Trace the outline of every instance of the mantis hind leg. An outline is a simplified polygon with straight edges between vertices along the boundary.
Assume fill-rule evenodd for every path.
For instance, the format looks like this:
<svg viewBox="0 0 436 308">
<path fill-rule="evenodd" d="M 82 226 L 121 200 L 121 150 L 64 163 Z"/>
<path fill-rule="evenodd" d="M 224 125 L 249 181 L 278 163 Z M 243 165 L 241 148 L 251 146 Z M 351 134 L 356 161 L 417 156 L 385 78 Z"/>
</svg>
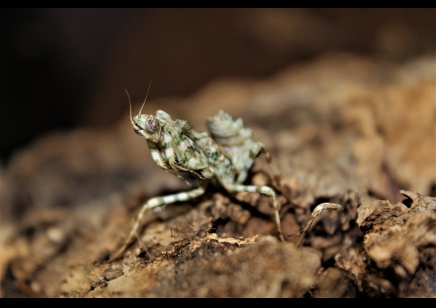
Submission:
<svg viewBox="0 0 436 308">
<path fill-rule="evenodd" d="M 232 192 L 255 192 L 269 196 L 272 198 L 274 210 L 275 221 L 278 233 L 279 239 L 283 242 L 285 241 L 283 237 L 278 206 L 276 195 L 273 189 L 267 186 L 240 185 L 236 184 L 226 184 L 225 187 L 227 191 Z"/>
<path fill-rule="evenodd" d="M 122 248 L 118 252 L 111 260 L 112 261 L 116 260 L 121 257 L 130 245 L 133 239 L 136 234 L 141 222 L 145 212 L 149 209 L 161 209 L 167 205 L 180 201 L 185 201 L 196 198 L 201 195 L 205 192 L 206 185 L 202 185 L 197 188 L 190 191 L 159 197 L 156 197 L 148 200 L 142 207 L 139 213 L 130 233 L 127 239 L 124 243 Z"/>
<path fill-rule="evenodd" d="M 297 248 L 300 248 L 305 236 L 307 232 L 311 226 L 315 218 L 321 214 L 323 210 L 327 210 L 329 211 L 333 210 L 337 211 L 341 211 L 344 209 L 341 205 L 333 203 L 324 203 L 317 205 L 313 211 L 310 219 L 306 225 L 307 226 L 303 229 L 297 234 L 295 235 L 299 236 L 299 239 L 297 243 Z"/>
<path fill-rule="evenodd" d="M 256 142 L 252 148 L 251 148 L 248 159 L 246 160 L 243 168 L 240 172 L 236 181 L 236 183 L 240 184 L 246 179 L 248 172 L 248 171 L 252 166 L 255 158 L 259 156 L 261 153 L 265 154 L 266 159 L 268 163 L 270 166 L 273 176 L 274 179 L 279 190 L 281 186 L 279 174 L 276 171 L 272 163 L 272 161 L 270 153 L 262 142 Z"/>
</svg>

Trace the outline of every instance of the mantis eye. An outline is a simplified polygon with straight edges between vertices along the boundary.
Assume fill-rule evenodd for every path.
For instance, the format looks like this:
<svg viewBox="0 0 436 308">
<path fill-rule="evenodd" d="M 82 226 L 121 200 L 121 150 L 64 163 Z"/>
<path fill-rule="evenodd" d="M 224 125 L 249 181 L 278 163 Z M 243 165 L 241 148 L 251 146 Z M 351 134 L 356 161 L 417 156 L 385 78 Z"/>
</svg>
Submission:
<svg viewBox="0 0 436 308">
<path fill-rule="evenodd" d="M 150 115 L 147 119 L 146 121 L 146 125 L 145 125 L 147 130 L 152 133 L 156 131 L 158 127 L 158 123 L 155 117 Z"/>
</svg>

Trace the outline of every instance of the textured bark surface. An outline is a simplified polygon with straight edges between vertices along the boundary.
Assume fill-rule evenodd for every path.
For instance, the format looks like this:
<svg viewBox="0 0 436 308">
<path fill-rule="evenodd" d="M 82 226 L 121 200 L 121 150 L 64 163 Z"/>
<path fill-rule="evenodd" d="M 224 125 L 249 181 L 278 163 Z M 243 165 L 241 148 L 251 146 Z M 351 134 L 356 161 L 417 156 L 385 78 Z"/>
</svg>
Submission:
<svg viewBox="0 0 436 308">
<path fill-rule="evenodd" d="M 163 98 L 147 102 L 144 108 L 147 114 L 161 108 L 176 118 L 188 120 L 197 131 L 205 131 L 204 119 L 223 109 L 234 117 L 241 117 L 247 127 L 253 128 L 255 140 L 264 142 L 271 151 L 274 165 L 281 171 L 282 187 L 276 187 L 283 230 L 287 243 L 277 241 L 270 198 L 253 193 L 229 194 L 221 188 L 210 186 L 204 195 L 192 201 L 170 205 L 163 212 L 146 214 L 137 239 L 120 261 L 108 262 L 126 238 L 142 204 L 149 198 L 190 189 L 183 181 L 160 170 L 152 161 L 145 141 L 133 133 L 127 113 L 117 125 L 108 130 L 84 129 L 45 136 L 15 155 L 7 166 L 0 170 L 2 209 L 0 240 L 1 296 L 98 297 L 345 297 L 365 296 L 434 297 L 436 293 L 436 202 L 434 197 L 435 183 L 435 57 L 421 58 L 394 67 L 348 54 L 335 54 L 303 65 L 290 67 L 267 79 L 259 81 L 232 79 L 214 81 L 180 104 L 181 99 Z M 314 207 L 321 202 L 340 203 L 345 209 L 341 212 L 326 212 L 317 218 L 298 251 L 295 234 L 305 226 Z M 258 157 L 246 183 L 273 186 L 268 166 L 264 158 Z"/>
<path fill-rule="evenodd" d="M 436 198 L 424 196 L 414 192 L 400 191 L 407 199 L 402 203 L 392 204 L 388 201 L 379 200 L 362 203 L 358 210 L 358 217 L 357 222 L 365 234 L 363 244 L 349 249 L 336 255 L 335 259 L 338 267 L 344 269 L 355 281 L 360 291 L 371 296 L 381 295 L 406 297 L 411 296 L 434 297 L 436 292 Z"/>
</svg>

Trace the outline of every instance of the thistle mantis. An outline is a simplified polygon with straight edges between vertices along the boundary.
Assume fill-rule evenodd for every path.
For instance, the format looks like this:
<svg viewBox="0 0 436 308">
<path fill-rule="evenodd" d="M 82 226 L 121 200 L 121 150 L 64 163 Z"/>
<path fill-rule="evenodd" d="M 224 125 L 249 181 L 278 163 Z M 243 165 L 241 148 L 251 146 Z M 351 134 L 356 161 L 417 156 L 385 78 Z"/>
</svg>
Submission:
<svg viewBox="0 0 436 308">
<path fill-rule="evenodd" d="M 254 161 L 260 154 L 264 154 L 271 168 L 276 185 L 280 188 L 280 179 L 272 164 L 270 153 L 262 142 L 253 141 L 252 129 L 244 127 L 242 119 L 235 120 L 221 109 L 217 115 L 207 118 L 206 124 L 210 134 L 196 132 L 187 121 L 172 118 L 169 114 L 161 110 L 156 111 L 155 115 L 141 114 L 145 103 L 147 96 L 137 115 L 132 117 L 132 110 L 129 96 L 130 114 L 130 120 L 136 134 L 145 138 L 151 153 L 152 158 L 160 168 L 186 181 L 178 172 L 188 172 L 201 181 L 200 186 L 189 191 L 149 199 L 142 207 L 128 237 L 123 246 L 112 260 L 120 258 L 126 250 L 135 236 L 145 212 L 150 208 L 157 212 L 167 205 L 175 202 L 191 200 L 203 194 L 209 182 L 222 187 L 230 193 L 243 192 L 259 193 L 270 197 L 274 210 L 274 218 L 279 239 L 284 243 L 276 194 L 273 188 L 265 185 L 247 185 L 243 184 Z M 328 203 L 323 203 L 316 207 L 308 224 L 298 235 L 301 236 L 298 246 L 315 218 L 325 209 L 330 210 L 342 210 L 340 205 Z"/>
</svg>

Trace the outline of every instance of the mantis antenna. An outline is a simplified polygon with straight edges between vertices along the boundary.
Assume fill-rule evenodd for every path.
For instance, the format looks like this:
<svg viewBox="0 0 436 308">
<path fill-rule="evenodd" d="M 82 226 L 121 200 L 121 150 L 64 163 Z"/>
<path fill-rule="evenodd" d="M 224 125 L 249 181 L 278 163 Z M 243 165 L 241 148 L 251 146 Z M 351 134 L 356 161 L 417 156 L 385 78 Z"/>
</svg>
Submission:
<svg viewBox="0 0 436 308">
<path fill-rule="evenodd" d="M 141 107 L 138 115 L 138 119 L 139 119 L 143 108 L 147 99 L 151 84 L 153 80 L 151 80 L 149 85 L 148 88 L 146 96 L 142 106 Z"/>
<path fill-rule="evenodd" d="M 128 92 L 126 88 L 125 91 L 128 97 L 129 101 L 130 115 L 130 119 L 133 126 L 134 124 L 134 122 L 132 116 L 132 109 L 131 100 Z"/>
</svg>

